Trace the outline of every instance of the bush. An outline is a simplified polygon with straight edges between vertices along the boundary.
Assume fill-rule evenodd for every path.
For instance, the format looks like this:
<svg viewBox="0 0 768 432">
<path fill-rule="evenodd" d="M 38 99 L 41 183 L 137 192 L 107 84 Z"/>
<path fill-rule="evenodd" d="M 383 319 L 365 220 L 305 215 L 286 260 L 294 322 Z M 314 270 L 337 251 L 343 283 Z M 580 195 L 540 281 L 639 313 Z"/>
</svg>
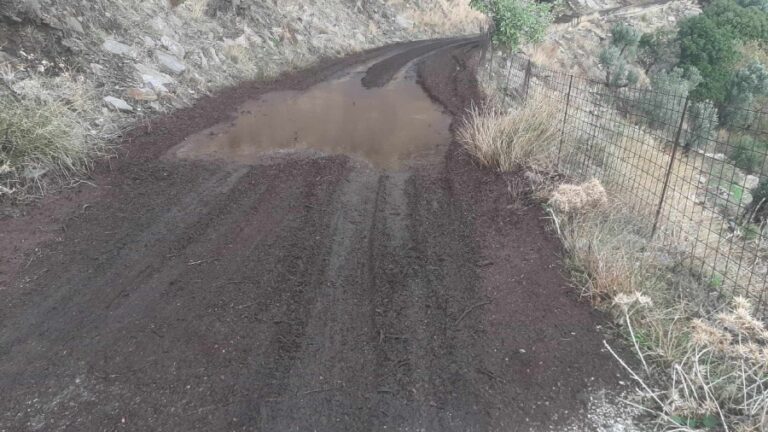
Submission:
<svg viewBox="0 0 768 432">
<path fill-rule="evenodd" d="M 734 145 L 730 156 L 736 166 L 744 171 L 748 173 L 760 173 L 768 152 L 768 143 L 759 140 L 750 136 L 744 136 L 737 139 Z"/>
<path fill-rule="evenodd" d="M 552 101 L 535 97 L 508 114 L 495 109 L 484 109 L 472 108 L 460 127 L 457 135 L 460 143 L 483 164 L 504 171 L 510 171 L 525 166 L 533 165 L 542 168 L 548 168 L 555 160 L 561 133 L 561 116 Z"/>
<path fill-rule="evenodd" d="M 552 23 L 554 18 L 551 12 L 552 6 L 546 3 L 542 3 L 526 0 L 470 0 L 470 6 L 489 16 L 493 23 L 492 33 L 493 41 L 504 48 L 514 50 L 524 43 L 536 43 L 541 42 L 546 34 L 548 26 Z"/>
</svg>

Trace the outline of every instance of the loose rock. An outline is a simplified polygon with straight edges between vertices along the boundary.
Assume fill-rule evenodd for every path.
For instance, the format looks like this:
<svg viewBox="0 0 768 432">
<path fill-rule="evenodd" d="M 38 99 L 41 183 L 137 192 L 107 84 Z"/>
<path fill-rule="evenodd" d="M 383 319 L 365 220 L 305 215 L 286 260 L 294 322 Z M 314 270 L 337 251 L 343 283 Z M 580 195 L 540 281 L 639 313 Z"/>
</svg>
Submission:
<svg viewBox="0 0 768 432">
<path fill-rule="evenodd" d="M 132 112 L 133 108 L 125 101 L 121 99 L 112 96 L 108 96 L 103 99 L 106 104 L 108 108 L 118 111 L 125 112 Z"/>
<path fill-rule="evenodd" d="M 172 73 L 176 75 L 182 74 L 186 69 L 186 65 L 180 60 L 176 57 L 170 54 L 157 50 L 155 50 L 155 55 L 158 61 L 163 68 L 168 72 Z"/>
<path fill-rule="evenodd" d="M 102 45 L 102 49 L 113 54 L 118 55 L 133 57 L 134 53 L 133 49 L 129 46 L 113 39 L 107 39 Z"/>
<path fill-rule="evenodd" d="M 153 101 L 158 99 L 157 95 L 152 89 L 142 88 L 132 88 L 127 90 L 126 95 L 129 98 L 139 101 Z"/>
</svg>

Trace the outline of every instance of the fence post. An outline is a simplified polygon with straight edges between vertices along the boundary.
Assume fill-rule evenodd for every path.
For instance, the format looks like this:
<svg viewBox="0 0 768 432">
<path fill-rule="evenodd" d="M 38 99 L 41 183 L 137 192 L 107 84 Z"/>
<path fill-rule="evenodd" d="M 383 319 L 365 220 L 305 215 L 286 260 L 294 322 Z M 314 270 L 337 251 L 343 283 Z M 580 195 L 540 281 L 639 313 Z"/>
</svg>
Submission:
<svg viewBox="0 0 768 432">
<path fill-rule="evenodd" d="M 680 120 L 679 126 L 677 131 L 674 145 L 667 170 L 659 203 L 656 213 L 651 236 L 653 238 L 656 234 L 662 209 L 668 188 L 668 184 L 670 179 L 678 148 L 680 145 L 680 141 L 689 102 L 689 96 L 687 96 L 685 100 Z"/>
<path fill-rule="evenodd" d="M 527 65 L 526 68 L 526 72 L 524 82 L 525 90 L 524 95 L 525 93 L 525 99 L 527 102 L 529 91 L 531 74 L 532 72 L 532 64 L 531 59 L 528 59 Z"/>
<path fill-rule="evenodd" d="M 509 83 L 511 77 L 511 73 L 513 66 L 514 62 L 514 58 L 510 55 L 509 60 L 508 70 L 507 72 L 506 79 L 504 85 L 504 94 L 503 105 L 505 105 L 508 97 Z"/>
<path fill-rule="evenodd" d="M 494 50 L 492 38 L 489 38 L 489 47 L 490 51 L 489 62 L 489 71 L 488 76 L 489 82 L 492 78 Z"/>
<path fill-rule="evenodd" d="M 562 148 L 564 142 L 565 136 L 566 123 L 567 121 L 569 110 L 571 96 L 572 86 L 574 76 L 570 75 L 567 95 L 564 115 L 561 133 L 561 137 L 558 150 L 556 162 L 556 168 L 560 169 L 559 168 L 559 164 L 561 156 Z"/>
</svg>

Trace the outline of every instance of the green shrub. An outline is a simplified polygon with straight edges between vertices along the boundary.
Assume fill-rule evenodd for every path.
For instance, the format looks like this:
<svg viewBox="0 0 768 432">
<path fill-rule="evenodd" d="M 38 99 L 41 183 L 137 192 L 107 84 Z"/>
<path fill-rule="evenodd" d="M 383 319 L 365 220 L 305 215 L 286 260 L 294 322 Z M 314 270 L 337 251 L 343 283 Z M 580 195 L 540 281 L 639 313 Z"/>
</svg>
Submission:
<svg viewBox="0 0 768 432">
<path fill-rule="evenodd" d="M 680 43 L 680 59 L 679 66 L 684 69 L 696 68 L 702 75 L 703 81 L 699 87 L 692 93 L 694 97 L 703 100 L 711 100 L 717 103 L 721 103 L 725 100 L 727 92 L 727 85 L 730 78 L 732 69 L 739 57 L 732 35 L 727 31 L 719 27 L 717 23 L 704 15 L 698 15 L 681 22 L 678 36 Z"/>
<path fill-rule="evenodd" d="M 542 41 L 549 25 L 553 22 L 552 5 L 547 3 L 540 3 L 528 0 L 471 0 L 470 5 L 477 10 L 489 16 L 493 23 L 492 36 L 495 43 L 506 49 L 513 50 L 526 43 L 537 43 Z"/>
<path fill-rule="evenodd" d="M 768 152 L 768 143 L 759 140 L 750 136 L 744 136 L 737 139 L 735 142 L 730 156 L 736 166 L 744 171 L 748 173 L 759 173 L 761 170 Z"/>
</svg>

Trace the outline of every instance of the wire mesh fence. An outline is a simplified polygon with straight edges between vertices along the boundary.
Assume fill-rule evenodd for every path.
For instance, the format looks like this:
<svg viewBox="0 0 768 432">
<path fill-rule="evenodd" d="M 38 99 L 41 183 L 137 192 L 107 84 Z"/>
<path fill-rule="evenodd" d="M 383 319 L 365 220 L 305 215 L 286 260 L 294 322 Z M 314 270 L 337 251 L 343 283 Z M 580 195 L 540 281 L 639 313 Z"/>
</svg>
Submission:
<svg viewBox="0 0 768 432">
<path fill-rule="evenodd" d="M 727 295 L 741 295 L 751 299 L 760 317 L 768 318 L 768 228 L 768 117 L 768 113 L 735 108 L 715 107 L 710 103 L 691 100 L 686 94 L 663 93 L 645 88 L 629 87 L 615 88 L 600 82 L 541 67 L 521 55 L 500 59 L 496 58 L 498 96 L 508 103 L 525 103 L 532 98 L 543 98 L 555 104 L 562 130 L 556 161 L 557 170 L 577 182 L 598 178 L 603 185 L 646 221 L 645 235 L 664 242 L 685 263 L 685 267 L 713 291 Z M 727 118 L 728 127 L 721 126 Z"/>
</svg>

